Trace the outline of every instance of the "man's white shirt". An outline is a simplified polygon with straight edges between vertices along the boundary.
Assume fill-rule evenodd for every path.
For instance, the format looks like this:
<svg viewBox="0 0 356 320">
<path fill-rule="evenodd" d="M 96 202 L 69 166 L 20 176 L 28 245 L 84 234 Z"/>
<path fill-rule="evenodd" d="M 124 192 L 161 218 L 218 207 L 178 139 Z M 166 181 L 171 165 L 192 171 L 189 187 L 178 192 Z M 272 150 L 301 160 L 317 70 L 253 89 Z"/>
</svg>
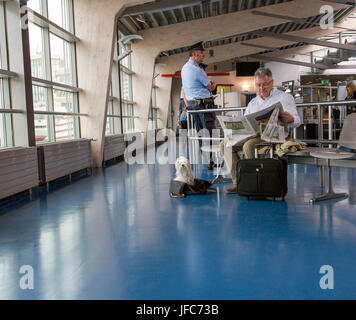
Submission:
<svg viewBox="0 0 356 320">
<path fill-rule="evenodd" d="M 294 98 L 291 94 L 281 91 L 277 89 L 273 88 L 271 91 L 270 96 L 264 100 L 258 93 L 255 98 L 251 100 L 247 107 L 245 111 L 245 115 L 246 115 L 260 111 L 278 102 L 282 104 L 284 110 L 292 115 L 295 121 L 289 124 L 288 123 L 288 128 L 294 128 L 298 127 L 301 123 L 300 118 L 298 114 Z"/>
</svg>

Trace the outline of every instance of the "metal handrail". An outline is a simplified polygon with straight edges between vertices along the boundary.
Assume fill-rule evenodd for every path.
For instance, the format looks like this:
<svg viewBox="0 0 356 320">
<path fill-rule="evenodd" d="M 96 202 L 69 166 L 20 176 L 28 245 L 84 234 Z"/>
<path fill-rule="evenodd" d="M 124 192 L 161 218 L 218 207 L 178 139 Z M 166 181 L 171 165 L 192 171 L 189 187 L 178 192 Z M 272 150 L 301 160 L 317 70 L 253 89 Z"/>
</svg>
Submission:
<svg viewBox="0 0 356 320">
<path fill-rule="evenodd" d="M 340 101 L 336 101 L 318 102 L 300 103 L 296 104 L 297 107 L 308 107 L 320 105 L 321 106 L 333 106 L 356 105 L 356 100 L 344 100 Z"/>
<path fill-rule="evenodd" d="M 315 108 L 316 106 L 318 110 L 317 114 L 318 128 L 318 139 L 303 139 L 301 140 L 307 143 L 316 143 L 320 145 L 325 144 L 329 144 L 330 146 L 337 143 L 337 141 L 332 139 L 332 127 L 331 110 L 332 106 L 356 106 L 356 100 L 345 100 L 341 101 L 324 101 L 320 102 L 300 103 L 296 104 L 296 108 L 303 108 L 310 107 Z M 204 109 L 200 110 L 187 110 L 188 124 L 187 122 L 188 134 L 188 140 L 219 140 L 219 138 L 212 138 L 201 137 L 191 134 L 191 129 L 190 122 L 193 120 L 192 117 L 194 113 L 203 113 L 220 112 L 237 111 L 241 111 L 246 109 L 246 107 L 235 107 L 231 108 Z M 322 107 L 328 106 L 328 121 L 329 139 L 323 139 L 323 126 Z M 295 137 L 296 135 L 296 127 L 293 132 Z"/>
<path fill-rule="evenodd" d="M 202 113 L 219 112 L 237 111 L 245 110 L 247 108 L 245 107 L 234 107 L 232 108 L 225 108 L 211 109 L 193 110 L 187 110 L 187 114 L 190 113 Z"/>
</svg>

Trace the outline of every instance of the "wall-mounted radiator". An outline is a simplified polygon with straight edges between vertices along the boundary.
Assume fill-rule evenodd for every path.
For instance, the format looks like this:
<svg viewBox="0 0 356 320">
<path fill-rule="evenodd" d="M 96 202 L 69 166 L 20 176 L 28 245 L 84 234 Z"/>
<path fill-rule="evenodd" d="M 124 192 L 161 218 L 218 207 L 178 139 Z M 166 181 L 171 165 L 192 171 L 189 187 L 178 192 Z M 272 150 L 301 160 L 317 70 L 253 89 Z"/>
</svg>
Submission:
<svg viewBox="0 0 356 320">
<path fill-rule="evenodd" d="M 21 147 L 16 148 L 6 149 L 0 151 L 0 199 L 2 199 L 29 189 L 31 196 L 33 187 L 37 187 L 39 183 L 37 152 L 36 146 L 27 148 Z"/>
<path fill-rule="evenodd" d="M 124 140 L 124 134 L 119 135 L 106 136 L 105 138 L 104 149 L 104 153 L 103 160 L 105 161 L 124 155 L 125 150 L 126 146 L 126 142 Z"/>
<path fill-rule="evenodd" d="M 92 161 L 91 144 L 91 140 L 87 139 L 77 139 L 79 140 L 74 140 L 62 142 L 50 143 L 38 146 L 39 169 L 40 181 L 47 184 L 47 190 L 48 188 L 48 183 L 58 178 L 60 178 L 81 170 L 91 168 Z"/>
</svg>

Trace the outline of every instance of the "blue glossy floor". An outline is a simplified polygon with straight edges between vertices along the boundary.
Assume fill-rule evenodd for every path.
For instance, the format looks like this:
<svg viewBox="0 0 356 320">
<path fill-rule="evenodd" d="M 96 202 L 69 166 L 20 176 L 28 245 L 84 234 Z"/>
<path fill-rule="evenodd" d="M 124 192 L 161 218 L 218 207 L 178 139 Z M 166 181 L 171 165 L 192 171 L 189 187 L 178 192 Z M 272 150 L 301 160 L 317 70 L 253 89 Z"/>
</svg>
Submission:
<svg viewBox="0 0 356 320">
<path fill-rule="evenodd" d="M 2 206 L 0 218 L 0 299 L 340 299 L 356 299 L 356 169 L 334 168 L 334 189 L 351 193 L 349 199 L 312 205 L 308 202 L 310 198 L 321 193 L 317 167 L 289 165 L 289 191 L 285 202 L 252 201 L 222 192 L 229 184 L 218 185 L 218 193 L 201 196 L 191 196 L 184 199 L 171 199 L 168 195 L 169 181 L 174 175 L 174 165 L 139 165 L 129 166 L 122 162 L 103 169 L 94 170 L 93 176 L 79 179 L 71 184 L 54 185 L 49 193 L 41 192 L 32 201 L 24 200 Z M 322 265 L 331 265 L 334 271 L 334 290 L 321 290 L 319 283 L 322 276 L 319 272 Z M 34 290 L 21 290 L 20 284 L 29 273 L 20 274 L 22 265 L 32 266 L 34 274 Z M 197 171 L 197 177 L 211 179 L 214 174 L 201 165 Z"/>
</svg>

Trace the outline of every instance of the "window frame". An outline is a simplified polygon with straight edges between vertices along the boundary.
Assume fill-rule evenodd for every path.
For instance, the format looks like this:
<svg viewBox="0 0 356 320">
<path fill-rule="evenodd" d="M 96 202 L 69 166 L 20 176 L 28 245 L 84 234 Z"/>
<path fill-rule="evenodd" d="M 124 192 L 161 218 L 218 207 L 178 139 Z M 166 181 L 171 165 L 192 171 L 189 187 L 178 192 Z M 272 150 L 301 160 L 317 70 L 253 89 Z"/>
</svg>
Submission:
<svg viewBox="0 0 356 320">
<path fill-rule="evenodd" d="M 7 28 L 6 17 L 6 2 L 0 1 L 0 44 L 1 44 L 0 51 L 0 58 L 1 62 L 0 73 L 0 91 L 1 89 L 0 98 L 0 112 L 3 130 L 2 135 L 4 139 L 2 146 L 0 143 L 0 148 L 6 148 L 13 147 L 13 121 L 12 114 L 8 111 L 12 109 L 11 98 L 11 78 L 16 76 L 16 74 L 10 71 L 9 65 L 8 52 Z"/>
<path fill-rule="evenodd" d="M 41 38 L 43 51 L 42 66 L 44 69 L 43 78 L 35 78 L 32 73 L 33 89 L 35 86 L 42 87 L 46 90 L 47 103 L 46 111 L 42 111 L 36 110 L 34 104 L 34 110 L 35 118 L 42 114 L 47 120 L 47 131 L 48 141 L 39 141 L 36 134 L 36 143 L 38 144 L 77 139 L 81 138 L 80 121 L 80 117 L 85 115 L 80 113 L 79 102 L 79 93 L 81 90 L 78 86 L 76 47 L 76 42 L 80 40 L 74 35 L 74 11 L 73 0 L 62 0 L 66 7 L 68 24 L 66 29 L 49 20 L 49 15 L 48 0 L 39 0 L 40 4 L 40 13 L 29 8 L 29 23 L 30 23 L 41 29 Z M 68 54 L 70 59 L 71 83 L 60 83 L 53 80 L 53 57 L 51 49 L 51 40 L 56 39 L 52 37 L 56 37 L 63 41 L 63 47 L 69 45 Z M 73 108 L 72 112 L 59 112 L 55 110 L 55 97 L 56 91 L 66 92 L 72 94 Z M 67 129 L 73 134 L 68 138 L 58 138 L 56 128 L 56 118 L 61 117 L 66 120 L 66 116 L 74 119 L 68 122 L 73 124 L 73 129 Z M 66 56 L 66 51 L 63 55 Z"/>
</svg>

